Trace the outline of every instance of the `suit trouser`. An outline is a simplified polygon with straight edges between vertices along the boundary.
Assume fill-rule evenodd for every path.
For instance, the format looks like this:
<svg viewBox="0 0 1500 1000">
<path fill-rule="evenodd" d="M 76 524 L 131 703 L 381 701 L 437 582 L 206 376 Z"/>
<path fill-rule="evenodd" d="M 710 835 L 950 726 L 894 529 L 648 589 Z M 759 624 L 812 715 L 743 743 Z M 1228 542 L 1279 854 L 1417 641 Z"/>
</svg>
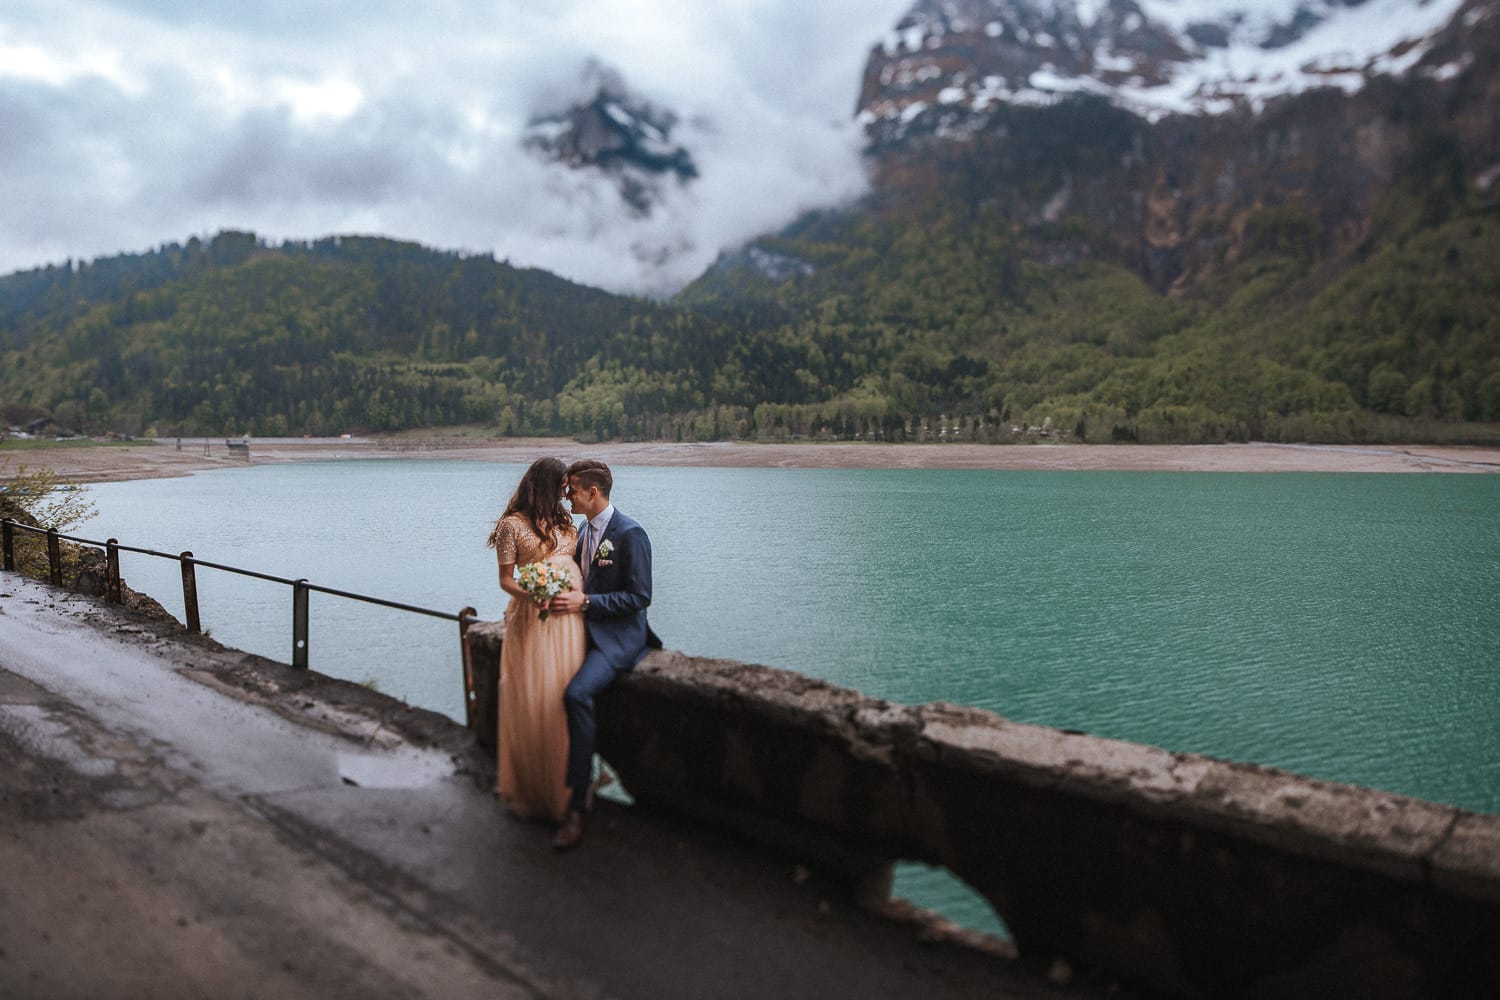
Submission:
<svg viewBox="0 0 1500 1000">
<path fill-rule="evenodd" d="M 594 699 L 615 680 L 616 672 L 599 649 L 590 647 L 581 666 L 567 686 L 564 696 L 569 738 L 566 780 L 567 787 L 576 790 L 586 788 L 592 781 L 592 766 L 597 736 Z"/>
</svg>

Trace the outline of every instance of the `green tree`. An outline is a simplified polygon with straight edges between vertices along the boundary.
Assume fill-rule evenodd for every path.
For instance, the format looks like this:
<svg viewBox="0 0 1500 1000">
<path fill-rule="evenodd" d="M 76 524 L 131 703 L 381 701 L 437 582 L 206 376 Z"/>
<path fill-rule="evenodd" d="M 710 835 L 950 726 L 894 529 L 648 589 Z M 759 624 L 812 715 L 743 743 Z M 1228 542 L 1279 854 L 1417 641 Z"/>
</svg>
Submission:
<svg viewBox="0 0 1500 1000">
<path fill-rule="evenodd" d="M 1378 412 L 1397 414 L 1404 412 L 1407 394 L 1410 389 L 1410 383 L 1406 376 L 1388 365 L 1380 365 L 1371 372 L 1367 394 L 1367 401 L 1370 408 Z"/>
<path fill-rule="evenodd" d="M 65 532 L 98 515 L 85 487 L 65 482 L 52 470 L 45 468 L 33 469 L 21 464 L 11 473 L 7 463 L 0 470 L 0 517 L 41 529 Z M 14 533 L 15 568 L 26 575 L 43 580 L 51 578 L 45 538 L 33 532 L 18 531 Z M 65 576 L 76 575 L 85 550 L 80 546 L 65 542 L 60 548 L 62 569 Z"/>
</svg>

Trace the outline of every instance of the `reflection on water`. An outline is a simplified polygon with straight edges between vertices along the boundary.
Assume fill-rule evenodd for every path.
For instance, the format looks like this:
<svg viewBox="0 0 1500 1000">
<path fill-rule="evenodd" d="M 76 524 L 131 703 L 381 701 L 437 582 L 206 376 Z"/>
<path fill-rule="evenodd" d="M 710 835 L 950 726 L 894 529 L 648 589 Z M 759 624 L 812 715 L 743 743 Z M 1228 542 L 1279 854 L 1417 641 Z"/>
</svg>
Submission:
<svg viewBox="0 0 1500 1000">
<path fill-rule="evenodd" d="M 894 702 L 956 701 L 1024 721 L 1271 766 L 1500 813 L 1500 476 L 804 470 L 617 467 L 615 502 L 645 525 L 653 540 L 655 584 L 651 621 L 671 649 L 798 670 Z M 97 537 L 198 557 L 446 611 L 472 606 L 494 620 L 504 606 L 485 537 L 525 467 L 458 462 L 364 460 L 226 469 L 179 479 L 96 485 Z M 463 714 L 456 625 L 316 594 L 311 595 L 310 665 L 461 719 Z M 220 641 L 282 660 L 290 659 L 291 589 L 204 570 L 198 573 L 204 626 Z M 125 579 L 182 615 L 177 564 L 124 554 Z M 919 901 L 984 925 L 976 906 L 914 867 L 900 877 Z"/>
</svg>

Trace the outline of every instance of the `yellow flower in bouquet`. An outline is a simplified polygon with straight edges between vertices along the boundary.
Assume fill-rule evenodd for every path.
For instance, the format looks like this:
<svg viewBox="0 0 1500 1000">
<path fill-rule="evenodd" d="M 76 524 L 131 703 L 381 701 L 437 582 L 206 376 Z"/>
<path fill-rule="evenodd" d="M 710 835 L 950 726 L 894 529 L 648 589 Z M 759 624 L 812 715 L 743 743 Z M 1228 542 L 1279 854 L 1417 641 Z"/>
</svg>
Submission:
<svg viewBox="0 0 1500 1000">
<path fill-rule="evenodd" d="M 516 580 L 526 592 L 541 608 L 539 618 L 545 621 L 549 616 L 547 605 L 553 597 L 569 589 L 571 581 L 567 570 L 558 564 L 547 562 L 537 562 L 523 565 L 516 571 Z"/>
</svg>

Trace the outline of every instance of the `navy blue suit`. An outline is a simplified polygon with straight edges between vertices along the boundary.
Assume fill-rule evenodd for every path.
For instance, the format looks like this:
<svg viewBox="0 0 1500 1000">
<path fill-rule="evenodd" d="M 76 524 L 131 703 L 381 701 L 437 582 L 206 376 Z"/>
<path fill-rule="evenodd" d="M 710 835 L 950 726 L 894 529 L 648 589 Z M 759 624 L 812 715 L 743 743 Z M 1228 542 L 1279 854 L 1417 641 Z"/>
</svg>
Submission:
<svg viewBox="0 0 1500 1000">
<path fill-rule="evenodd" d="M 585 659 L 563 695 L 570 734 L 566 784 L 577 791 L 591 784 L 596 738 L 594 699 L 621 672 L 631 670 L 650 648 L 661 648 L 661 643 L 649 626 L 646 612 L 652 597 L 651 548 L 647 534 L 637 522 L 615 509 L 600 541 L 583 585 L 590 602 L 584 618 L 588 641 Z M 608 544 L 608 555 L 596 554 Z"/>
</svg>

